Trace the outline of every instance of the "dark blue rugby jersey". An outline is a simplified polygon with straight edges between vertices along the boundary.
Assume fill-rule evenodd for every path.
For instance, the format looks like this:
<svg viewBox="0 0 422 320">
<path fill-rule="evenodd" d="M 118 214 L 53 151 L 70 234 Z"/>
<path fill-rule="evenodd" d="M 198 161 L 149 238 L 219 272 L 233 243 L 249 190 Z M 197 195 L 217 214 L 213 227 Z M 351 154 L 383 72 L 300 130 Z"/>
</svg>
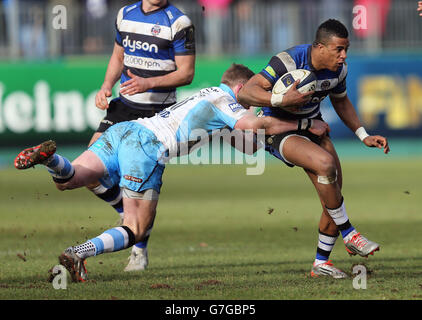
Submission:
<svg viewBox="0 0 422 320">
<path fill-rule="evenodd" d="M 259 73 L 262 75 L 274 85 L 277 80 L 284 74 L 295 69 L 305 69 L 314 72 L 317 77 L 317 86 L 310 102 L 299 108 L 293 108 L 289 109 L 290 112 L 274 107 L 262 107 L 264 115 L 288 119 L 312 118 L 318 116 L 320 112 L 320 103 L 328 94 L 332 97 L 344 97 L 346 94 L 346 87 L 347 65 L 343 64 L 338 70 L 334 72 L 327 69 L 315 70 L 312 65 L 311 56 L 311 44 L 305 44 L 293 47 L 273 56 L 265 68 Z"/>
<path fill-rule="evenodd" d="M 124 48 L 124 66 L 121 78 L 121 84 L 131 78 L 126 74 L 129 68 L 134 75 L 146 78 L 164 75 L 176 70 L 175 55 L 190 55 L 195 54 L 194 28 L 189 18 L 178 9 L 170 4 L 148 13 L 142 11 L 142 1 L 133 4 L 121 8 L 116 19 L 116 43 Z M 161 89 L 151 89 L 146 92 L 133 95 L 126 95 L 120 94 L 120 98 L 127 104 L 138 109 L 161 109 L 176 102 L 176 88 Z"/>
</svg>

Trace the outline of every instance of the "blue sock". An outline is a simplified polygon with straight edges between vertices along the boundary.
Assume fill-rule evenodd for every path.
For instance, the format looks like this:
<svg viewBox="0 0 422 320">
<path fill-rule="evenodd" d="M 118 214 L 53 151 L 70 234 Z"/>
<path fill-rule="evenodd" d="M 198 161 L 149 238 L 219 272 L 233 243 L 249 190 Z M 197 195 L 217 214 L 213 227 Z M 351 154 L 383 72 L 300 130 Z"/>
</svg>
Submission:
<svg viewBox="0 0 422 320">
<path fill-rule="evenodd" d="M 59 183 L 63 183 L 69 181 L 73 176 L 75 172 L 74 168 L 68 159 L 57 154 L 53 154 L 45 164 L 49 173 L 50 173 L 54 181 Z"/>
<path fill-rule="evenodd" d="M 135 237 L 132 231 L 126 226 L 119 227 L 113 228 L 106 231 L 100 235 L 80 245 L 74 247 L 75 252 L 77 253 L 80 258 L 84 259 L 91 256 L 98 255 L 103 253 L 120 251 L 129 247 L 133 246 L 135 241 Z"/>
<path fill-rule="evenodd" d="M 329 257 L 331 253 L 338 236 L 329 235 L 324 233 L 319 230 L 319 234 L 317 250 L 315 261 L 317 264 L 325 262 L 329 260 Z"/>
<path fill-rule="evenodd" d="M 343 238 L 343 239 L 351 232 L 355 230 L 355 228 L 351 225 L 349 221 L 346 222 L 349 223 L 345 226 L 342 227 L 345 229 L 340 229 L 340 227 L 339 225 L 340 232 Z"/>
<path fill-rule="evenodd" d="M 146 248 L 148 243 L 149 237 L 150 236 L 147 236 L 144 241 L 136 243 L 135 246 L 135 247 L 140 248 Z"/>
<path fill-rule="evenodd" d="M 351 224 L 348 218 L 347 213 L 345 207 L 344 200 L 342 197 L 341 205 L 337 208 L 331 209 L 326 207 L 327 211 L 334 221 L 340 231 L 341 235 L 342 235 L 343 239 L 351 232 L 356 229 L 351 225 Z"/>
<path fill-rule="evenodd" d="M 151 232 L 153 227 L 154 222 L 154 220 L 148 229 L 146 234 L 147 234 L 144 240 L 135 244 L 135 247 L 140 248 L 145 248 L 147 247 Z"/>
</svg>

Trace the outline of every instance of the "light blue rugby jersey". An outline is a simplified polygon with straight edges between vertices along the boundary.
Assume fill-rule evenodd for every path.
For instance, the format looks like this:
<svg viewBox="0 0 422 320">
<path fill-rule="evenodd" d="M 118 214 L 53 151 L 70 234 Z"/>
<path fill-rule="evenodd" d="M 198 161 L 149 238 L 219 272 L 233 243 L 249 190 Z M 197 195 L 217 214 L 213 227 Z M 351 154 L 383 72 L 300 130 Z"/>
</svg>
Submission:
<svg viewBox="0 0 422 320">
<path fill-rule="evenodd" d="M 248 112 L 243 106 L 238 103 L 232 90 L 223 83 L 218 87 L 213 87 L 202 89 L 196 94 L 170 107 L 165 109 L 151 118 L 141 118 L 133 121 L 137 122 L 152 131 L 168 152 L 170 157 L 187 154 L 191 147 L 205 138 L 217 133 L 223 128 L 233 129 L 237 121 Z"/>
<path fill-rule="evenodd" d="M 124 48 L 124 66 L 120 84 L 130 79 L 127 74 L 128 68 L 135 75 L 145 78 L 164 75 L 176 70 L 175 55 L 191 55 L 195 54 L 194 28 L 189 18 L 174 6 L 168 3 L 165 7 L 146 13 L 142 9 L 142 0 L 134 4 L 121 8 L 116 18 L 116 35 L 115 42 Z M 176 102 L 176 88 L 163 89 L 152 89 L 146 92 L 133 95 L 124 95 L 120 94 L 120 98 L 127 104 L 135 108 L 147 110 L 156 109 L 160 110 Z"/>
<path fill-rule="evenodd" d="M 317 86 L 310 102 L 292 112 L 288 112 L 280 108 L 266 107 L 262 108 L 264 115 L 287 119 L 313 118 L 320 115 L 320 102 L 328 95 L 335 97 L 344 97 L 346 94 L 346 87 L 347 65 L 343 64 L 338 70 L 334 72 L 327 69 L 315 70 L 312 64 L 311 57 L 311 44 L 303 44 L 288 49 L 272 57 L 270 61 L 267 65 L 260 73 L 262 75 L 274 85 L 277 80 L 284 74 L 295 69 L 305 69 L 314 72 L 317 77 Z"/>
</svg>

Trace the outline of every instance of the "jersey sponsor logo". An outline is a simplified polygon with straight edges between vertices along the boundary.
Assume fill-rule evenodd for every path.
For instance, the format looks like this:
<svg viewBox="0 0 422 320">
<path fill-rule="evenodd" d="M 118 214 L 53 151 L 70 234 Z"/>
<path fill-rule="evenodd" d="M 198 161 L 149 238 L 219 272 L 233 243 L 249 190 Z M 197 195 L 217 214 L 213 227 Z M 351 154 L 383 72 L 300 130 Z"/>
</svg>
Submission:
<svg viewBox="0 0 422 320">
<path fill-rule="evenodd" d="M 267 66 L 264 70 L 269 73 L 272 77 L 276 77 L 276 74 L 274 70 L 271 66 Z"/>
<path fill-rule="evenodd" d="M 113 122 L 106 119 L 104 119 L 100 122 L 104 124 L 113 125 L 114 123 Z"/>
<path fill-rule="evenodd" d="M 135 177 L 128 175 L 124 175 L 124 179 L 135 182 L 140 183 L 144 182 L 143 181 L 143 179 Z"/>
<path fill-rule="evenodd" d="M 151 28 L 151 34 L 155 36 L 157 36 L 161 31 L 161 27 L 157 24 L 155 25 Z"/>
<path fill-rule="evenodd" d="M 238 103 L 232 103 L 230 104 L 229 105 L 230 109 L 234 112 L 237 112 L 235 111 L 239 110 L 244 108 Z"/>
<path fill-rule="evenodd" d="M 327 95 L 322 95 L 324 96 L 318 97 L 319 96 L 312 97 L 311 101 L 309 102 L 312 104 L 319 103 L 326 98 Z"/>
<path fill-rule="evenodd" d="M 163 118 L 168 118 L 170 114 L 170 111 L 166 110 L 162 110 L 162 111 L 158 113 L 159 116 Z"/>
<path fill-rule="evenodd" d="M 138 68 L 143 67 L 141 68 L 148 69 L 152 69 L 150 68 L 157 69 L 161 69 L 160 63 L 156 62 L 158 61 L 153 61 L 145 59 L 141 57 L 128 55 L 124 55 L 124 64 L 127 66 Z"/>
<path fill-rule="evenodd" d="M 132 40 L 129 39 L 129 36 L 126 36 L 122 43 L 125 48 L 128 47 L 130 52 L 134 52 L 136 50 L 141 50 L 145 51 L 158 53 L 158 46 L 155 44 L 150 44 L 147 42 L 138 41 Z"/>
</svg>

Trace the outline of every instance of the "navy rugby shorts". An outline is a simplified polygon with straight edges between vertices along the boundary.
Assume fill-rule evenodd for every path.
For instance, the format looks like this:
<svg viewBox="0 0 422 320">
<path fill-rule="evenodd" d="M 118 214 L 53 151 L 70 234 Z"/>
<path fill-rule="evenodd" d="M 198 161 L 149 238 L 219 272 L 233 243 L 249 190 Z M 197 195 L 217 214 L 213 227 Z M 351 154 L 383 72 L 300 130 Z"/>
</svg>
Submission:
<svg viewBox="0 0 422 320">
<path fill-rule="evenodd" d="M 125 121 L 135 120 L 139 118 L 147 118 L 151 117 L 155 115 L 155 113 L 159 112 L 165 107 L 167 107 L 167 105 L 160 108 L 156 108 L 156 110 L 148 110 L 136 109 L 126 105 L 120 98 L 116 98 L 109 102 L 109 108 L 105 111 L 107 111 L 106 115 L 101 122 L 96 132 L 104 132 L 110 127 L 114 124 L 119 123 Z"/>
<path fill-rule="evenodd" d="M 321 139 L 319 136 L 315 135 L 310 132 L 306 130 L 293 130 L 277 135 L 266 136 L 265 143 L 265 150 L 269 152 L 272 155 L 284 162 L 288 167 L 293 167 L 295 166 L 284 158 L 280 149 L 281 144 L 284 142 L 286 137 L 293 135 L 302 136 L 315 143 L 319 145 L 321 144 Z M 323 120 L 320 114 L 312 119 Z"/>
</svg>

